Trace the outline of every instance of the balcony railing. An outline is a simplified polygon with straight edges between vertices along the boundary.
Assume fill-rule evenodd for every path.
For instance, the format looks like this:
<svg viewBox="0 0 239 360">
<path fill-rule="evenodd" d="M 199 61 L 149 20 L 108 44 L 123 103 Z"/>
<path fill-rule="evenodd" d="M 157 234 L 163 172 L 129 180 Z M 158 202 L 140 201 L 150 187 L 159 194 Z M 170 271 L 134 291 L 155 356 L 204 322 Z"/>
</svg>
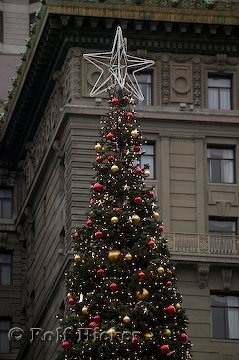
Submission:
<svg viewBox="0 0 239 360">
<path fill-rule="evenodd" d="M 217 235 L 194 233 L 166 233 L 166 237 L 168 241 L 168 247 L 170 251 L 174 254 L 180 255 L 187 254 L 194 254 L 205 256 L 211 256 L 235 257 L 239 258 L 239 237 L 232 235 Z"/>
</svg>

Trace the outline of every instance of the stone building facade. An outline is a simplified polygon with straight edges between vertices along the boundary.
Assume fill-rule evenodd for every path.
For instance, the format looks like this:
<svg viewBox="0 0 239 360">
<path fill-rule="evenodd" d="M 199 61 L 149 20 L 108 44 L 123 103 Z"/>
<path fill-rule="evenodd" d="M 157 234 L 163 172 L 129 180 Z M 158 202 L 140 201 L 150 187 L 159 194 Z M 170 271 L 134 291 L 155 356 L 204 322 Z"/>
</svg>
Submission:
<svg viewBox="0 0 239 360">
<path fill-rule="evenodd" d="M 179 291 L 183 294 L 184 305 L 190 321 L 189 334 L 194 344 L 193 360 L 239 360 L 239 247 L 238 234 L 239 194 L 238 171 L 239 132 L 238 128 L 239 104 L 239 28 L 238 17 L 239 3 L 230 1 L 187 1 L 179 0 L 123 1 L 120 6 L 112 0 L 101 2 L 65 0 L 44 0 L 25 53 L 6 106 L 2 121 L 0 159 L 0 191 L 1 199 L 0 244 L 1 274 L 0 339 L 7 339 L 8 329 L 18 326 L 24 330 L 24 337 L 0 345 L 0 359 L 35 360 L 51 360 L 56 358 L 58 345 L 56 340 L 59 324 L 55 316 L 65 311 L 64 274 L 72 259 L 71 230 L 84 223 L 93 175 L 91 164 L 95 157 L 94 145 L 99 136 L 100 117 L 108 110 L 107 97 L 90 98 L 88 93 L 98 76 L 97 70 L 83 60 L 83 53 L 111 49 L 116 26 L 120 24 L 128 41 L 128 51 L 133 54 L 155 60 L 155 66 L 138 78 L 146 97 L 145 101 L 136 105 L 137 116 L 141 122 L 144 135 L 148 141 L 144 160 L 150 163 L 152 177 L 146 181 L 155 186 L 168 239 L 168 245 L 176 265 Z M 30 328 L 41 328 L 40 335 L 31 333 Z M 52 331 L 52 340 L 47 340 L 46 331 Z"/>
</svg>

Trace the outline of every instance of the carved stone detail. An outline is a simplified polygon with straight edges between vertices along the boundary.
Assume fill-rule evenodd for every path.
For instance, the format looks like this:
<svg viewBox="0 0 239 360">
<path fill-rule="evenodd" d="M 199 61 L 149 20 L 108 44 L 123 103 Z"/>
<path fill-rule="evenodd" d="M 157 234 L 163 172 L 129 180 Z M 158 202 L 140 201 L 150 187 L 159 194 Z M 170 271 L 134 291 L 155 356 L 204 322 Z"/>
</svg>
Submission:
<svg viewBox="0 0 239 360">
<path fill-rule="evenodd" d="M 228 215 L 229 210 L 231 206 L 231 203 L 228 201 L 225 201 L 221 202 L 216 202 L 217 207 L 220 214 L 220 216 L 223 216 L 224 217 Z"/>
<path fill-rule="evenodd" d="M 222 271 L 222 278 L 223 286 L 224 290 L 230 290 L 231 286 L 232 273 L 232 269 L 230 268 L 223 268 Z"/>
<path fill-rule="evenodd" d="M 163 104 L 168 104 L 170 100 L 170 74 L 169 55 L 168 57 L 167 55 L 162 57 L 161 74 L 161 82 L 162 100 Z"/>
<path fill-rule="evenodd" d="M 200 288 L 203 289 L 208 285 L 209 271 L 209 265 L 205 265 L 207 264 L 203 265 L 198 265 L 198 283 Z"/>
<path fill-rule="evenodd" d="M 179 64 L 171 64 L 171 91 L 170 96 L 171 94 L 170 100 L 173 102 L 180 102 L 191 103 L 192 101 L 192 68 L 191 64 L 177 65 Z"/>
<path fill-rule="evenodd" d="M 54 74 L 54 79 L 56 82 L 55 86 L 38 129 L 32 142 L 27 144 L 26 149 L 28 153 L 22 166 L 24 171 L 26 185 L 26 189 L 29 188 L 41 163 L 44 156 L 53 138 L 55 130 L 59 121 L 61 112 L 63 107 L 66 103 L 71 103 L 78 99 L 81 95 L 81 90 L 80 86 L 81 82 L 81 51 L 76 48 L 69 49 L 69 51 L 61 71 Z M 59 156 L 58 152 L 56 156 Z M 63 156 L 63 153 L 59 155 Z"/>
<path fill-rule="evenodd" d="M 195 106 L 200 106 L 201 102 L 201 65 L 196 63 L 195 63 L 193 65 L 193 102 Z"/>
</svg>

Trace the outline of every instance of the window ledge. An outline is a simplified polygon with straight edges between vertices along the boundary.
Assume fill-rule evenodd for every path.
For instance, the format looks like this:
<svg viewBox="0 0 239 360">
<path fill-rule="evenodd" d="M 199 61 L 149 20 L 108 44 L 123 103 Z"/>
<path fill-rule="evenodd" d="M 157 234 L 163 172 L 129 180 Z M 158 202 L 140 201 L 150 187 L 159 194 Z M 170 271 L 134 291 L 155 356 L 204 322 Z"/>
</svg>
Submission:
<svg viewBox="0 0 239 360">
<path fill-rule="evenodd" d="M 208 182 L 208 186 L 231 186 L 236 187 L 239 185 L 236 183 L 226 183 L 222 182 L 218 183 L 212 182 Z"/>
<path fill-rule="evenodd" d="M 239 339 L 227 339 L 219 338 L 221 339 L 211 338 L 210 341 L 213 342 L 223 342 L 232 343 L 239 342 Z"/>
</svg>

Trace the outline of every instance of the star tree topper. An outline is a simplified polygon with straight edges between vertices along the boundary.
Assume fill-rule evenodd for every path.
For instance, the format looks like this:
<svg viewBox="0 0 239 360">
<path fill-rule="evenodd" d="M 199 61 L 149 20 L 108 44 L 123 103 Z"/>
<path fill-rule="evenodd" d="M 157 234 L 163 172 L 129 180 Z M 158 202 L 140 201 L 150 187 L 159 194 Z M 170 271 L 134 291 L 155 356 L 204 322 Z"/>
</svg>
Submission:
<svg viewBox="0 0 239 360">
<path fill-rule="evenodd" d="M 84 54 L 84 58 L 95 66 L 100 70 L 99 76 L 93 88 L 90 93 L 90 96 L 95 96 L 110 89 L 115 88 L 123 89 L 135 96 L 138 100 L 143 100 L 144 98 L 135 74 L 153 65 L 154 61 L 132 56 L 127 54 L 127 43 L 126 38 L 123 39 L 121 27 L 118 25 L 111 52 Z M 103 78 L 105 74 L 107 78 Z"/>
</svg>

